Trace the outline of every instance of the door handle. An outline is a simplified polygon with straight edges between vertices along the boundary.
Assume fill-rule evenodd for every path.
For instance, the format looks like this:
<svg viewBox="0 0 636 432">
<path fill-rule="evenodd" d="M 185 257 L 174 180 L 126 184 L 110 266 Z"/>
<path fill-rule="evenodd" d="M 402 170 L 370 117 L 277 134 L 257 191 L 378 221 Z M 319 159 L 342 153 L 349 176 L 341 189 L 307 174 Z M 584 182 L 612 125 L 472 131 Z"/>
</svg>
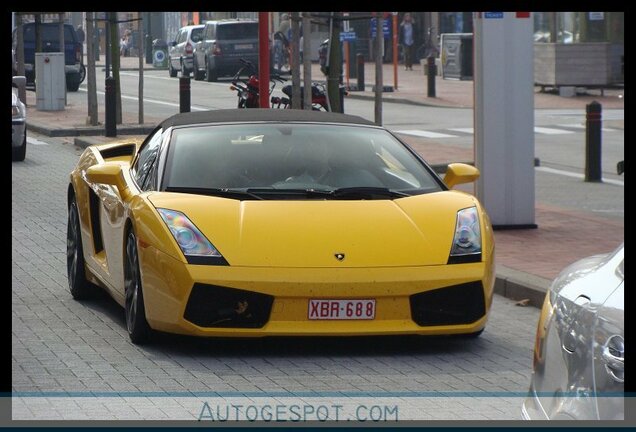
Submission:
<svg viewBox="0 0 636 432">
<path fill-rule="evenodd" d="M 610 337 L 602 349 L 601 354 L 602 359 L 605 364 L 606 369 L 609 375 L 615 380 L 619 382 L 624 382 L 624 342 L 622 336 L 615 335 Z"/>
</svg>

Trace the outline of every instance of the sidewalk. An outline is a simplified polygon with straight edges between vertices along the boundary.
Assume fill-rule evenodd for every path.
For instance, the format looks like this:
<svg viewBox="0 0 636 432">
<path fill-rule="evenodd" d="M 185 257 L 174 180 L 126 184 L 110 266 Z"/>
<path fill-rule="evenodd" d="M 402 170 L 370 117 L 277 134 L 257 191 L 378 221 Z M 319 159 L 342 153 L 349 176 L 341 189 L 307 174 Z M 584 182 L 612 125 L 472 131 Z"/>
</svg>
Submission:
<svg viewBox="0 0 636 432">
<path fill-rule="evenodd" d="M 495 288 L 497 293 L 516 300 L 529 299 L 531 305 L 540 307 L 549 284 L 565 266 L 586 256 L 613 251 L 624 239 L 624 220 L 587 212 L 556 207 L 537 202 L 535 219 L 538 229 L 495 231 L 497 274 Z M 471 108 L 473 104 L 473 82 L 446 80 L 436 76 L 436 98 L 427 98 L 427 79 L 419 65 L 414 65 L 413 71 L 404 71 L 403 67 L 398 68 L 398 89 L 383 94 L 383 102 L 424 105 L 440 107 Z M 86 98 L 74 97 L 63 112 L 43 112 L 35 109 L 35 93 L 28 90 L 28 129 L 51 136 L 76 136 L 75 145 L 84 146 L 113 140 L 103 136 L 104 126 L 86 127 Z M 561 97 L 555 94 L 541 93 L 537 87 L 535 94 L 535 109 L 582 109 L 593 100 L 600 102 L 604 108 L 624 109 L 623 89 L 606 89 L 602 97 L 599 90 L 591 90 L 586 94 L 573 97 Z M 439 145 L 428 139 L 407 136 L 403 138 L 431 163 L 442 166 L 450 162 L 473 162 L 473 151 L 447 145 Z M 146 125 L 136 125 L 136 113 L 124 113 L 124 124 L 117 126 L 119 136 L 116 140 L 126 139 L 128 135 L 144 135 L 163 119 L 145 117 Z M 368 62 L 365 66 L 365 91 L 350 91 L 347 98 L 374 99 L 376 94 L 370 90 L 375 83 L 375 65 Z M 393 65 L 386 63 L 383 67 L 384 86 L 392 86 L 394 82 Z M 138 71 L 138 58 L 127 57 L 121 59 L 122 68 Z M 317 64 L 312 64 L 312 80 L 325 80 Z M 582 205 L 596 189 L 591 187 L 579 197 Z M 610 125 L 624 130 L 624 122 L 614 120 Z M 103 57 L 98 64 L 98 75 L 102 77 Z M 357 85 L 357 79 L 349 79 L 349 85 Z M 144 70 L 155 70 L 144 62 Z"/>
</svg>

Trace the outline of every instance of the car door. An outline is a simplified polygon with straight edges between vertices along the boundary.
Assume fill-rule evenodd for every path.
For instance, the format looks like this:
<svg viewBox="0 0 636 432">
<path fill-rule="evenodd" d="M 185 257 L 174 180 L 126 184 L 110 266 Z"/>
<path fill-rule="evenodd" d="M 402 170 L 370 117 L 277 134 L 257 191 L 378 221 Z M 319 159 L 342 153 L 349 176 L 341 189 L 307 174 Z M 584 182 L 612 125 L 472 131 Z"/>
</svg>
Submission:
<svg viewBox="0 0 636 432">
<path fill-rule="evenodd" d="M 172 68 L 176 69 L 179 67 L 180 53 L 180 44 L 183 39 L 183 35 L 184 29 L 180 29 L 176 37 L 174 42 L 175 44 L 169 48 L 169 59 Z"/>
<path fill-rule="evenodd" d="M 623 420 L 625 408 L 624 395 L 624 358 L 625 354 L 624 339 L 624 280 L 606 300 L 598 312 L 594 333 L 594 355 L 593 359 L 594 365 L 596 399 L 599 419 L 604 420 Z M 615 270 L 622 275 L 623 269 L 623 260 Z"/>
</svg>

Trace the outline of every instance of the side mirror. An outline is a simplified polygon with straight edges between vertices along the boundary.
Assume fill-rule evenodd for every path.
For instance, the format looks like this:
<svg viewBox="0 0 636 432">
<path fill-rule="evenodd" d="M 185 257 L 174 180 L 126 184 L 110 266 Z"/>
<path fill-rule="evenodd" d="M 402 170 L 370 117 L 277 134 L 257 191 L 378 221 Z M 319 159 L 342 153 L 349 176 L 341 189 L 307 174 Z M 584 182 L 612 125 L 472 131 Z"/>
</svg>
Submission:
<svg viewBox="0 0 636 432">
<path fill-rule="evenodd" d="M 105 162 L 103 163 L 91 166 L 86 171 L 86 177 L 89 182 L 99 184 L 105 184 L 115 186 L 118 190 L 123 200 L 129 194 L 129 190 L 123 175 L 123 167 L 121 163 L 115 162 Z"/>
<path fill-rule="evenodd" d="M 480 174 L 478 169 L 471 165 L 460 163 L 453 163 L 449 164 L 444 178 L 444 181 L 448 188 L 452 188 L 458 184 L 469 183 L 474 181 L 479 178 Z"/>
</svg>

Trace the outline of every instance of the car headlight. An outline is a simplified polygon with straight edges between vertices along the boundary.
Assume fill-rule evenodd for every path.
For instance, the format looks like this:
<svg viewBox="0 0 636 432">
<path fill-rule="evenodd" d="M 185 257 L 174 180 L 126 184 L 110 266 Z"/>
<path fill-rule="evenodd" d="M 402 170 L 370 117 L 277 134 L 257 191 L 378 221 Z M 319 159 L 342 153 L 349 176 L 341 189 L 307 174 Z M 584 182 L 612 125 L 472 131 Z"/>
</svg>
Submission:
<svg viewBox="0 0 636 432">
<path fill-rule="evenodd" d="M 183 213 L 173 210 L 158 208 L 157 210 L 168 227 L 189 263 L 194 264 L 204 264 L 209 263 L 214 264 L 221 264 L 226 262 L 220 253 L 212 244 L 188 218 Z M 208 263 L 207 258 L 213 260 Z"/>
<path fill-rule="evenodd" d="M 479 216 L 476 207 L 471 207 L 458 211 L 454 237 L 449 259 L 449 264 L 454 263 L 479 262 L 481 259 L 481 237 Z"/>
</svg>

